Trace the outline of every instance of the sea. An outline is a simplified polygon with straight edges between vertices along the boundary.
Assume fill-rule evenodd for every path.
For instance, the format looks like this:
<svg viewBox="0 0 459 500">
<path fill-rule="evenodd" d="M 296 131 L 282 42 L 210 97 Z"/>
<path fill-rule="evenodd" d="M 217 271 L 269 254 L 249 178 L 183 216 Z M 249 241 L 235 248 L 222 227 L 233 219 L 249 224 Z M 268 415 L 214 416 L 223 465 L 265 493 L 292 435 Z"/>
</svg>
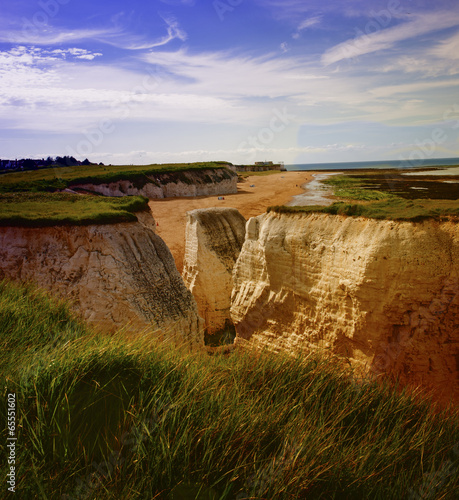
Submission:
<svg viewBox="0 0 459 500">
<path fill-rule="evenodd" d="M 348 162 L 324 163 L 296 164 L 289 164 L 285 165 L 286 170 L 291 171 L 300 171 L 309 170 L 313 171 L 326 170 L 339 170 L 362 169 L 396 169 L 440 167 L 443 166 L 454 166 L 459 165 L 459 158 L 444 158 L 440 159 L 409 160 L 403 161 L 398 160 L 382 161 Z"/>
</svg>

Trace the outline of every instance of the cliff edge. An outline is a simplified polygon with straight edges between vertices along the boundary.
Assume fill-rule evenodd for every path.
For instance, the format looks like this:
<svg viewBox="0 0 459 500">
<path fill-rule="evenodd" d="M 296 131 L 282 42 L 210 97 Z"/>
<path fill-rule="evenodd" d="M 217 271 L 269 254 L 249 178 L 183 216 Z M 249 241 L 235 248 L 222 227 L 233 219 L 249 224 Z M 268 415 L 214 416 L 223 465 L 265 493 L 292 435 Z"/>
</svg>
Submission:
<svg viewBox="0 0 459 500">
<path fill-rule="evenodd" d="M 131 180 L 127 179 L 110 182 L 95 182 L 97 181 L 83 183 L 73 182 L 72 188 L 114 197 L 137 195 L 141 195 L 151 199 L 159 199 L 173 197 L 187 197 L 220 195 L 237 193 L 237 174 L 228 168 L 219 168 L 217 169 L 189 170 L 144 175 L 141 179 Z"/>
<path fill-rule="evenodd" d="M 139 222 L 98 225 L 36 228 L 0 227 L 0 276 L 22 281 L 32 280 L 40 286 L 68 299 L 87 321 L 106 330 L 113 330 L 124 326 L 130 331 L 137 333 L 153 331 L 160 337 L 170 339 L 178 343 L 187 342 L 193 345 L 203 345 L 203 323 L 197 312 L 195 300 L 184 284 L 168 248 L 154 230 L 155 222 L 150 212 L 136 213 Z"/>
<path fill-rule="evenodd" d="M 276 350 L 288 350 L 324 348 L 341 355 L 373 374 L 382 373 L 399 377 L 401 381 L 434 388 L 437 394 L 459 398 L 459 225 L 453 221 L 398 222 L 320 214 L 279 214 L 273 212 L 248 220 L 245 241 L 234 269 L 231 315 L 239 338 Z"/>
</svg>

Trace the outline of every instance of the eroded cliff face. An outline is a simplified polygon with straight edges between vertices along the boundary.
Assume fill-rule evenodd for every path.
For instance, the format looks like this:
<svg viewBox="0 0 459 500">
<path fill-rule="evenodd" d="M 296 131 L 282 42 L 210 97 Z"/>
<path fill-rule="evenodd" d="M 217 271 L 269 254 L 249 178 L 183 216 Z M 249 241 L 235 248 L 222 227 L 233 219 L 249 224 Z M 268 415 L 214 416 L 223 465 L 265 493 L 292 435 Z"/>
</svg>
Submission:
<svg viewBox="0 0 459 500">
<path fill-rule="evenodd" d="M 421 223 L 382 221 L 318 214 L 281 214 L 269 213 L 249 220 L 246 229 L 246 239 L 234 270 L 231 316 L 236 327 L 238 337 L 275 350 L 288 350 L 326 348 L 334 353 L 346 356 L 354 363 L 372 374 L 398 375 L 402 382 L 418 384 L 434 388 L 438 395 L 459 397 L 459 224 L 452 221 L 426 221 Z"/>
<path fill-rule="evenodd" d="M 232 170 L 225 168 L 219 169 L 191 170 L 145 176 L 145 181 L 137 182 L 125 180 L 102 184 L 89 183 L 74 185 L 72 187 L 108 196 L 142 195 L 151 199 L 157 199 L 173 197 L 186 197 L 220 195 L 237 193 L 237 175 Z"/>
<path fill-rule="evenodd" d="M 125 326 L 130 331 L 141 334 L 153 330 L 158 337 L 172 340 L 177 343 L 187 342 L 192 345 L 203 345 L 203 322 L 198 315 L 195 300 L 185 286 L 167 246 L 154 231 L 154 219 L 149 212 L 137 214 L 139 222 L 107 225 L 73 226 L 38 228 L 0 227 L 0 277 L 6 277 L 16 280 L 32 280 L 40 286 L 69 299 L 87 321 L 106 330 L 113 330 Z"/>
<path fill-rule="evenodd" d="M 244 241 L 246 220 L 235 208 L 211 208 L 194 210 L 187 213 L 186 242 L 183 276 L 186 285 L 193 294 L 197 302 L 199 314 L 205 321 L 207 334 L 213 334 L 224 329 L 230 320 L 231 293 L 233 285 L 232 278 L 232 272 Z"/>
</svg>

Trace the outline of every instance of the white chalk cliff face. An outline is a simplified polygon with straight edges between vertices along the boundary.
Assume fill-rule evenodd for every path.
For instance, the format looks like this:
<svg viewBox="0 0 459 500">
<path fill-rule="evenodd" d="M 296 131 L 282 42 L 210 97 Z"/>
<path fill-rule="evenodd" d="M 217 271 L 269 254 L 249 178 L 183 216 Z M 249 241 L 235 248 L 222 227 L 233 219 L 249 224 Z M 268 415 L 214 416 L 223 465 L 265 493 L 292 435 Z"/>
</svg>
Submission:
<svg viewBox="0 0 459 500">
<path fill-rule="evenodd" d="M 16 280 L 32 280 L 40 286 L 69 299 L 87 321 L 105 330 L 113 330 L 127 325 L 128 330 L 140 334 L 153 330 L 158 337 L 170 339 L 178 343 L 186 342 L 195 345 L 203 345 L 203 321 L 198 315 L 195 300 L 185 286 L 167 246 L 154 231 L 154 220 L 150 212 L 136 213 L 140 222 L 101 225 L 36 228 L 0 227 L 0 278 L 7 277 Z"/>
<path fill-rule="evenodd" d="M 148 175 L 140 184 L 130 180 L 122 180 L 114 182 L 97 184 L 93 183 L 81 183 L 71 187 L 108 196 L 119 197 L 129 195 L 141 195 L 151 199 L 159 199 L 173 197 L 187 197 L 220 195 L 237 193 L 237 174 L 226 168 L 213 169 L 182 171 L 164 174 Z"/>
<path fill-rule="evenodd" d="M 186 242 L 183 276 L 186 285 L 193 294 L 197 302 L 199 314 L 205 320 L 206 330 L 209 335 L 224 329 L 230 321 L 231 292 L 233 287 L 232 278 L 232 271 L 244 241 L 246 219 L 234 208 L 196 209 L 187 213 Z"/>
<path fill-rule="evenodd" d="M 398 222 L 316 214 L 277 214 L 273 212 L 248 220 L 245 242 L 234 269 L 231 315 L 239 338 L 276 350 L 328 348 L 334 353 L 346 356 L 355 364 L 374 374 L 382 373 L 399 377 L 403 383 L 412 383 L 434 388 L 437 394 L 459 397 L 459 223 L 451 221 Z"/>
</svg>

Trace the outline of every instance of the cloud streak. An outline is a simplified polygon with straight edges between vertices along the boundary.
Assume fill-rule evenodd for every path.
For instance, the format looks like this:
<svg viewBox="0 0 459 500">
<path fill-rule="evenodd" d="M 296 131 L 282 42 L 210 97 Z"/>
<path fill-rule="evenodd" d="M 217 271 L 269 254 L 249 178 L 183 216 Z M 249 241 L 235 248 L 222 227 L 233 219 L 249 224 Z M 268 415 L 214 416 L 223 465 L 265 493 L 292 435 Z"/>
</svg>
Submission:
<svg viewBox="0 0 459 500">
<path fill-rule="evenodd" d="M 323 55 L 321 60 L 323 65 L 327 66 L 340 61 L 392 48 L 398 43 L 441 30 L 453 27 L 459 25 L 459 13 L 455 12 L 439 12 L 435 13 L 414 15 L 412 19 L 393 27 L 382 29 L 376 32 L 362 35 L 354 39 L 350 39 L 327 50 Z"/>
<path fill-rule="evenodd" d="M 163 15 L 162 18 L 165 24 L 165 28 L 166 34 L 158 38 L 150 40 L 146 37 L 131 34 L 127 30 L 120 26 L 97 29 L 84 29 L 76 30 L 60 29 L 50 25 L 46 25 L 46 29 L 38 28 L 31 23 L 25 24 L 20 28 L 3 30 L 0 34 L 0 43 L 9 43 L 13 44 L 47 46 L 62 45 L 73 43 L 95 41 L 128 50 L 145 50 L 164 46 L 176 39 L 184 42 L 187 38 L 187 34 L 180 26 L 177 20 L 172 16 Z"/>
<path fill-rule="evenodd" d="M 91 30 L 87 29 L 79 30 L 60 30 L 49 26 L 46 30 L 18 29 L 13 30 L 9 29 L 5 30 L 0 33 L 0 42 L 5 43 L 34 45 L 45 46 L 60 45 L 77 42 L 81 42 L 91 40 L 99 40 L 114 36 L 119 36 L 119 32 L 113 29 L 95 29 Z"/>
<path fill-rule="evenodd" d="M 122 35 L 118 34 L 99 37 L 98 40 L 120 48 L 136 51 L 137 50 L 146 50 L 164 46 L 176 39 L 184 42 L 187 38 L 187 34 L 180 26 L 177 20 L 172 16 L 162 16 L 162 18 L 166 24 L 166 30 L 167 34 L 158 39 L 149 41 L 134 35 L 124 34 Z"/>
<path fill-rule="evenodd" d="M 316 16 L 308 18 L 301 22 L 298 27 L 298 31 L 301 31 L 317 25 L 321 23 L 323 16 L 319 15 L 320 16 Z"/>
</svg>

